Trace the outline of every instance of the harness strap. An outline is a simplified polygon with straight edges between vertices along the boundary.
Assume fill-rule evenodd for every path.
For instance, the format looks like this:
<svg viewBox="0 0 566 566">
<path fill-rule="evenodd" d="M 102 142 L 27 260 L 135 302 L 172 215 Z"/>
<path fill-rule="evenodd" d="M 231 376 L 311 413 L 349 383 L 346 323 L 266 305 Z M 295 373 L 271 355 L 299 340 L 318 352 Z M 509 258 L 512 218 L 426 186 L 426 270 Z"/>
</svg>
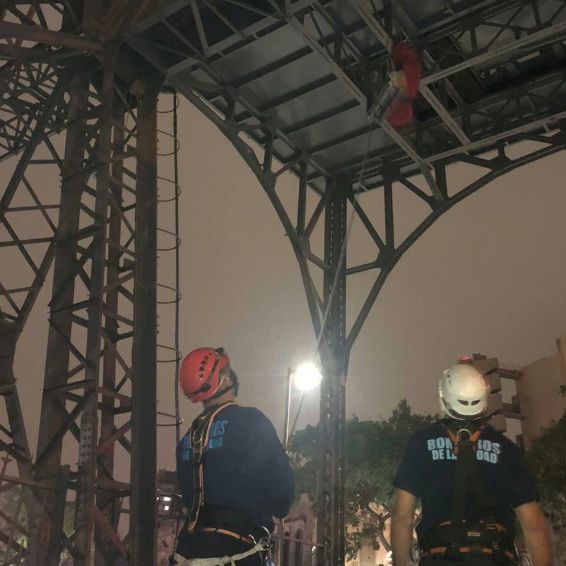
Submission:
<svg viewBox="0 0 566 566">
<path fill-rule="evenodd" d="M 462 428 L 456 432 L 449 427 L 445 425 L 447 431 L 454 448 L 454 452 L 457 458 L 454 468 L 454 488 L 452 496 L 452 508 L 451 519 L 453 524 L 462 523 L 466 518 L 466 502 L 468 493 L 472 493 L 475 504 L 475 510 L 478 518 L 486 518 L 493 512 L 492 500 L 487 492 L 485 481 L 476 459 L 476 450 L 478 441 L 484 429 L 484 425 L 472 432 L 466 428 Z"/>
<path fill-rule="evenodd" d="M 194 531 L 199 517 L 200 511 L 204 503 L 204 453 L 208 443 L 211 429 L 214 419 L 222 410 L 231 405 L 237 405 L 237 402 L 228 402 L 217 407 L 211 412 L 201 414 L 193 423 L 189 432 L 193 459 L 193 489 L 195 496 L 188 511 L 187 522 L 187 528 L 190 533 Z"/>
<path fill-rule="evenodd" d="M 461 430 L 456 433 L 448 428 L 449 435 L 454 447 L 454 451 L 457 458 L 454 473 L 454 488 L 452 496 L 452 522 L 457 524 L 465 520 L 465 508 L 468 489 L 471 483 L 471 469 L 475 464 L 475 447 L 480 431 L 476 431 L 472 434 L 466 430 Z"/>
<path fill-rule="evenodd" d="M 489 555 L 495 555 L 496 551 L 492 548 L 482 547 L 477 548 L 467 547 L 448 547 L 445 546 L 441 547 L 435 547 L 422 552 L 424 556 L 430 555 L 434 556 L 439 554 L 446 555 L 450 551 L 455 551 L 462 554 L 479 553 Z M 509 551 L 502 551 L 503 555 L 508 559 L 514 562 L 516 559 L 515 555 Z"/>
<path fill-rule="evenodd" d="M 482 522 L 473 524 L 462 523 L 456 524 L 446 522 L 427 530 L 420 539 L 420 547 L 424 555 L 435 555 L 442 554 L 449 560 L 459 560 L 462 553 L 479 553 L 492 555 L 496 562 L 517 561 L 516 551 L 513 541 L 504 526 L 498 523 L 486 523 Z"/>
<path fill-rule="evenodd" d="M 235 566 L 235 563 L 248 557 L 264 551 L 264 545 L 261 543 L 257 543 L 250 549 L 244 552 L 229 556 L 205 558 L 186 558 L 178 554 L 174 554 L 174 559 L 177 566 L 224 566 L 229 564 Z"/>
<path fill-rule="evenodd" d="M 255 544 L 255 540 L 253 538 L 244 536 L 237 533 L 233 531 L 227 529 L 211 527 L 205 527 L 203 528 L 199 528 L 197 532 L 207 532 L 223 534 L 239 540 L 248 544 Z"/>
</svg>

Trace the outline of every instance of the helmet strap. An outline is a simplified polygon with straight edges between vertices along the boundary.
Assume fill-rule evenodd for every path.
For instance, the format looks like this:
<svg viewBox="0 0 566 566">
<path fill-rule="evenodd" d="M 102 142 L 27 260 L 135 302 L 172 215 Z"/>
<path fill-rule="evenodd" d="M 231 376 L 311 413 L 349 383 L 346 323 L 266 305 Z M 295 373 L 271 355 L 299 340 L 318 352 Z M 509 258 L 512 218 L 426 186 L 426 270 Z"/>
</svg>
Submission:
<svg viewBox="0 0 566 566">
<path fill-rule="evenodd" d="M 216 393 L 206 400 L 212 400 L 220 397 L 229 391 L 233 389 L 235 390 L 235 396 L 237 396 L 239 387 L 239 383 L 236 374 L 230 368 L 228 378 L 230 380 L 230 384 L 224 387 L 219 389 Z M 222 379 L 227 375 L 225 373 Z"/>
<path fill-rule="evenodd" d="M 475 419 L 460 420 L 449 417 L 450 416 L 440 419 L 440 421 L 445 427 L 454 434 L 458 435 L 459 431 L 465 430 L 470 432 L 472 434 L 484 427 L 491 417 L 490 415 Z"/>
</svg>

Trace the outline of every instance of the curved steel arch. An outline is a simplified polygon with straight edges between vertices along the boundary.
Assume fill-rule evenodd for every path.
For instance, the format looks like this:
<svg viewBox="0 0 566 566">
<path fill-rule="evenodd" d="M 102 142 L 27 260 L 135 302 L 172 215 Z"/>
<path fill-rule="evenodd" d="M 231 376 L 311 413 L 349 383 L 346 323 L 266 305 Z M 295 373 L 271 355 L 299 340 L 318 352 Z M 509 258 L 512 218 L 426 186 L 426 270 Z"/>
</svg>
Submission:
<svg viewBox="0 0 566 566">
<path fill-rule="evenodd" d="M 369 293 L 365 303 L 348 336 L 348 346 L 351 347 L 359 333 L 363 324 L 387 277 L 404 254 L 436 221 L 454 206 L 484 187 L 497 178 L 518 168 L 531 163 L 560 151 L 566 149 L 566 134 L 561 130 L 546 138 L 537 137 L 537 142 L 545 141 L 548 145 L 533 152 L 514 159 L 503 157 L 499 155 L 485 162 L 484 166 L 492 170 L 459 191 L 439 206 L 424 220 L 419 224 L 394 252 L 386 265 L 382 269 L 377 279 Z M 525 135 L 524 141 L 529 141 L 529 137 Z M 505 153 L 505 147 L 501 151 Z M 493 168 L 488 166 L 492 164 Z"/>
</svg>

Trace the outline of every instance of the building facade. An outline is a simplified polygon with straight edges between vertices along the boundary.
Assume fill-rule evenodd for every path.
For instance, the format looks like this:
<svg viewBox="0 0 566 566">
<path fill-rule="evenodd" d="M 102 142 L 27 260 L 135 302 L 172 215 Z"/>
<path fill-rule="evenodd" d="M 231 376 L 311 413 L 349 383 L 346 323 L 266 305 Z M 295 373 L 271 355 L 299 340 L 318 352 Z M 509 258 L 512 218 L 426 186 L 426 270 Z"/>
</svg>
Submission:
<svg viewBox="0 0 566 566">
<path fill-rule="evenodd" d="M 566 398 L 561 393 L 561 388 L 566 387 L 566 333 L 556 340 L 556 351 L 553 355 L 534 361 L 523 368 L 523 375 L 517 383 L 517 392 L 519 402 L 524 419 L 522 423 L 522 431 L 524 446 L 528 447 L 544 428 L 549 426 L 551 422 L 559 420 L 566 410 Z"/>
</svg>

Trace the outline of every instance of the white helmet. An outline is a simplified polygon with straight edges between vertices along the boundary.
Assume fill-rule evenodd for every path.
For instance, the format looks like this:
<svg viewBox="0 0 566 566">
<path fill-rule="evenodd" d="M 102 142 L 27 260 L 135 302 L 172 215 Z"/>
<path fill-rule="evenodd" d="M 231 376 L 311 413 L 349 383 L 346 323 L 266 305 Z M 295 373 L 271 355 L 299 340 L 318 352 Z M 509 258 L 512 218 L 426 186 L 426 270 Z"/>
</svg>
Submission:
<svg viewBox="0 0 566 566">
<path fill-rule="evenodd" d="M 439 392 L 441 411 L 454 420 L 472 420 L 480 418 L 486 413 L 488 406 L 489 384 L 485 377 L 475 368 L 471 364 L 459 363 L 445 370 L 439 382 Z"/>
</svg>

